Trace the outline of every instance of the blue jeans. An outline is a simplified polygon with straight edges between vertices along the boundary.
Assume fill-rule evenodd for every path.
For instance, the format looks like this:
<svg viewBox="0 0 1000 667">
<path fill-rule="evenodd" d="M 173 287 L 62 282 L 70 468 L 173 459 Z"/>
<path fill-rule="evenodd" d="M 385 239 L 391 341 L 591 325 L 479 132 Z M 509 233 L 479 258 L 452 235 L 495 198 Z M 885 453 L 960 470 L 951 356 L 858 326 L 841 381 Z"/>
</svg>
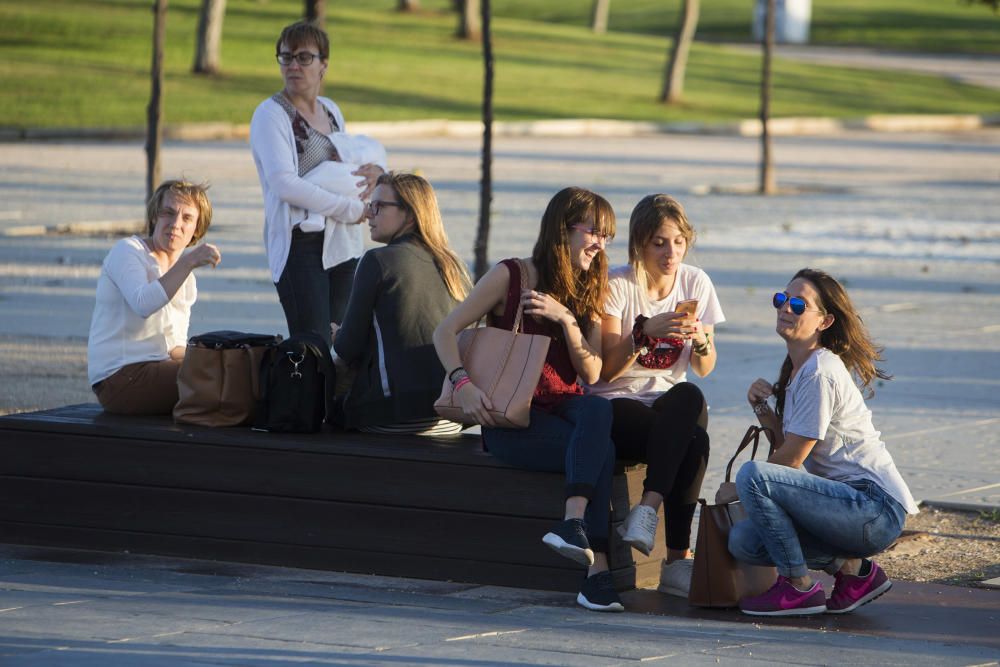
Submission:
<svg viewBox="0 0 1000 667">
<path fill-rule="evenodd" d="M 743 465 L 736 477 L 736 487 L 749 519 L 735 524 L 729 535 L 729 550 L 737 560 L 760 565 L 775 565 L 779 574 L 788 577 L 803 577 L 810 569 L 836 573 L 845 559 L 871 556 L 885 550 L 901 534 L 905 518 L 905 509 L 874 482 L 866 481 L 841 482 L 819 477 L 802 470 L 771 463 L 751 461 Z"/>
<path fill-rule="evenodd" d="M 594 551 L 606 553 L 608 548 L 611 490 L 615 459 L 615 449 L 611 439 L 612 409 L 610 401 L 601 397 L 584 395 L 564 399 L 550 413 L 532 408 L 529 428 L 524 429 L 482 428 L 483 438 L 489 452 L 511 466 L 527 470 L 566 473 L 566 497 L 582 496 L 588 499 L 585 517 L 588 539 Z"/>
<path fill-rule="evenodd" d="M 342 322 L 352 287 L 358 260 L 352 259 L 337 265 L 328 270 L 323 269 L 322 258 L 324 233 L 320 232 L 305 233 L 295 228 L 292 233 L 291 245 L 287 262 L 276 286 L 290 335 L 307 332 L 315 332 L 324 340 L 330 340 L 330 322 Z"/>
</svg>

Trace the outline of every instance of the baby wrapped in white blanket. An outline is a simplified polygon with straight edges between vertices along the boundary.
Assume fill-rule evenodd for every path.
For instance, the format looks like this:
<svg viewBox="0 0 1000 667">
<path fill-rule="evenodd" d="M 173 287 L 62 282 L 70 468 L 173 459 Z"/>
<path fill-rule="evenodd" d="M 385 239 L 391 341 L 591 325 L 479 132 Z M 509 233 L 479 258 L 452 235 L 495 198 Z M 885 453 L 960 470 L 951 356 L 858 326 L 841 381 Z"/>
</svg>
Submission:
<svg viewBox="0 0 1000 667">
<path fill-rule="evenodd" d="M 357 197 L 364 191 L 363 178 L 352 173 L 364 164 L 375 164 L 386 170 L 386 150 L 377 140 L 365 135 L 354 135 L 338 132 L 329 136 L 340 157 L 340 161 L 326 160 L 305 174 L 302 178 L 327 191 L 347 197 Z M 317 228 L 323 225 L 324 231 L 323 266 L 327 269 L 351 258 L 343 255 L 346 248 L 351 246 L 348 237 L 352 234 L 351 225 L 326 218 L 316 213 L 310 213 L 302 221 L 303 226 Z"/>
</svg>

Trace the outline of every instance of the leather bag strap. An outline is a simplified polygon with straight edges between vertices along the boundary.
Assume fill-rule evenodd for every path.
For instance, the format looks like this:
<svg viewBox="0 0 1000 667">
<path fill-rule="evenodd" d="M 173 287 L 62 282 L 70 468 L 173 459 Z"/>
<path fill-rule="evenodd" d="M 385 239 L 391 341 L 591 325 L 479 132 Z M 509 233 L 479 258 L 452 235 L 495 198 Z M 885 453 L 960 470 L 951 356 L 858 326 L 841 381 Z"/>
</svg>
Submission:
<svg viewBox="0 0 1000 667">
<path fill-rule="evenodd" d="M 748 429 L 736 451 L 727 465 L 725 479 L 727 483 L 731 481 L 731 472 L 734 464 L 739 454 L 752 444 L 751 459 L 755 458 L 758 450 L 760 434 L 769 433 L 773 436 L 773 432 L 769 428 L 753 425 L 751 425 Z M 769 455 L 774 453 L 774 448 L 772 444 L 769 448 Z"/>
</svg>

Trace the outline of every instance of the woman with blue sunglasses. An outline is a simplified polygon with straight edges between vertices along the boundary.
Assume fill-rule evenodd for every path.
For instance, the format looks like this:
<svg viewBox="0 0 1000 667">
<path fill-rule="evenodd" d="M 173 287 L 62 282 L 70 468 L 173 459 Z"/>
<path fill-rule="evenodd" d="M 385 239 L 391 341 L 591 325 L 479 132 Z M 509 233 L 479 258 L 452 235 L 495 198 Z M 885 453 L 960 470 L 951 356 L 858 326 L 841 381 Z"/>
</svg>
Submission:
<svg viewBox="0 0 1000 667">
<path fill-rule="evenodd" d="M 776 566 L 779 576 L 774 586 L 763 594 L 740 600 L 740 609 L 746 614 L 770 616 L 849 612 L 885 593 L 892 583 L 871 557 L 889 547 L 902 531 L 906 515 L 919 510 L 875 427 L 861 391 L 868 390 L 874 378 L 891 378 L 875 363 L 881 361 L 881 349 L 875 346 L 842 285 L 820 270 L 802 269 L 772 301 L 777 311 L 776 332 L 786 341 L 787 353 L 776 384 L 760 378 L 749 387 L 748 400 L 763 427 L 770 428 L 774 450 L 767 462 L 747 462 L 736 476 L 736 490 L 749 518 L 735 525 L 728 540 L 731 553 L 743 562 Z M 822 570 L 836 577 L 830 599 L 826 599 L 821 584 L 811 579 L 807 570 Z M 774 408 L 767 401 L 774 396 Z"/>
</svg>

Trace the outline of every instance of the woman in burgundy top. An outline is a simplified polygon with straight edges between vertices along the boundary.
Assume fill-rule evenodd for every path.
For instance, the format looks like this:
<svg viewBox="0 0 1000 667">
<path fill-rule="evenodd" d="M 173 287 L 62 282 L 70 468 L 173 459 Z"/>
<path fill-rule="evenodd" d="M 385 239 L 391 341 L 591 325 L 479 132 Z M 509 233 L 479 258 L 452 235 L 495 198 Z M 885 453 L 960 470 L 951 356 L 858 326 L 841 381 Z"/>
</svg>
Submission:
<svg viewBox="0 0 1000 667">
<path fill-rule="evenodd" d="M 615 453 L 610 434 L 612 415 L 609 402 L 599 397 L 585 396 L 579 381 L 594 383 L 602 371 L 600 325 L 607 282 L 607 259 L 603 251 L 606 243 L 615 234 L 615 218 L 610 204 L 598 194 L 571 186 L 554 195 L 543 215 L 539 236 L 530 258 L 504 260 L 495 266 L 478 282 L 466 300 L 452 311 L 434 333 L 434 345 L 468 419 L 483 425 L 483 440 L 490 453 L 517 468 L 566 473 L 565 518 L 543 537 L 544 544 L 589 568 L 576 601 L 591 610 L 618 611 L 624 610 L 613 586 L 607 560 L 610 495 Z M 524 429 L 497 428 L 492 421 L 490 399 L 470 381 L 461 364 L 456 339 L 458 333 L 487 315 L 494 326 L 512 328 L 519 303 L 524 307 L 523 331 L 551 337 L 548 355 L 532 404 L 530 425 Z"/>
</svg>

